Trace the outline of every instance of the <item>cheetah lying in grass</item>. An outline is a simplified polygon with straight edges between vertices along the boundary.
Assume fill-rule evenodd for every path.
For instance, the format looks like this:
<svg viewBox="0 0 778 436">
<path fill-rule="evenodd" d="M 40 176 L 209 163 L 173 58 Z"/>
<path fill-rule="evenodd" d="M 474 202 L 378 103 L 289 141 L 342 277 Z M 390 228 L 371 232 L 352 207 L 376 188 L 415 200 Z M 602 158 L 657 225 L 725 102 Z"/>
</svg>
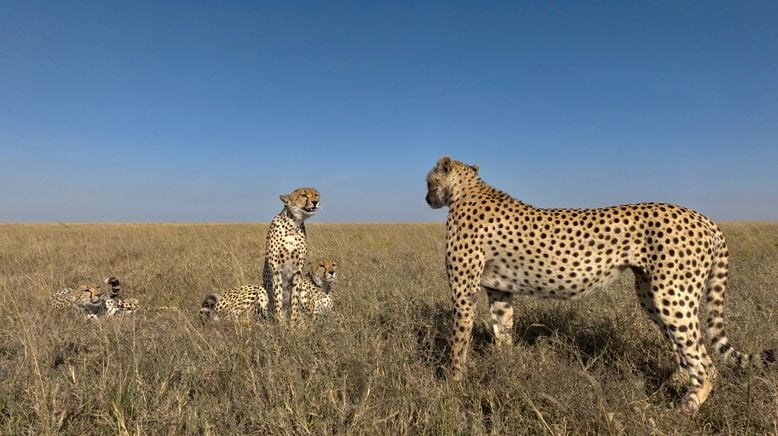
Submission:
<svg viewBox="0 0 778 436">
<path fill-rule="evenodd" d="M 55 291 L 51 296 L 50 301 L 52 306 L 56 309 L 62 311 L 69 311 L 85 318 L 94 319 L 104 313 L 104 307 L 99 290 L 101 285 L 94 283 L 90 284 L 82 284 L 74 288 L 65 288 Z"/>
<path fill-rule="evenodd" d="M 53 293 L 51 297 L 52 306 L 59 310 L 68 309 L 79 315 L 89 319 L 135 312 L 140 308 L 137 298 L 124 298 L 121 294 L 121 283 L 113 276 L 105 279 L 104 283 L 111 286 L 111 290 L 108 294 L 100 291 L 101 285 L 96 283 L 79 285 L 75 288 L 64 288 Z"/>
<path fill-rule="evenodd" d="M 260 285 L 244 285 L 227 290 L 221 295 L 214 293 L 206 295 L 200 310 L 200 316 L 205 321 L 211 320 L 217 322 L 222 314 L 233 319 L 246 318 L 257 315 L 263 318 L 267 315 L 268 298 L 267 291 Z"/>
</svg>

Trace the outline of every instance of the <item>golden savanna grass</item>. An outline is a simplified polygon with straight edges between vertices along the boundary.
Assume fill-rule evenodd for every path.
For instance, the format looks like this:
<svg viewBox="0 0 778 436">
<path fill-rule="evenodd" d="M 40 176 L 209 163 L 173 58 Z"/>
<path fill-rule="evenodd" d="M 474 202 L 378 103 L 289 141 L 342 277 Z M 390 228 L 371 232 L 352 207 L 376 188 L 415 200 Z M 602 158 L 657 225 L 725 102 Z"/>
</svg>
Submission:
<svg viewBox="0 0 778 436">
<path fill-rule="evenodd" d="M 272 323 L 233 323 L 201 325 L 196 312 L 205 293 L 259 281 L 267 226 L 262 224 L 1 225 L 0 234 L 0 433 L 9 434 L 310 434 L 511 434 L 568 433 L 689 434 L 693 433 L 778 434 L 778 369 L 730 371 L 714 356 L 721 372 L 712 395 L 695 417 L 682 416 L 674 408 L 683 394 L 664 381 L 675 367 L 668 345 L 637 305 L 629 272 L 611 289 L 575 303 L 516 297 L 515 348 L 502 354 L 493 353 L 485 296 L 481 298 L 468 376 L 459 384 L 446 379 L 452 310 L 443 264 L 444 229 L 442 224 L 394 225 L 332 225 L 311 223 L 308 228 L 312 257 L 332 256 L 341 268 L 334 292 L 337 314 L 291 330 Z M 747 352 L 778 346 L 778 223 L 730 223 L 723 226 L 731 248 L 732 262 L 727 308 L 728 332 L 733 345 Z M 109 276 L 123 278 L 125 295 L 138 298 L 143 306 L 170 306 L 181 311 L 149 311 L 90 323 L 50 310 L 47 298 L 53 290 Z"/>
</svg>

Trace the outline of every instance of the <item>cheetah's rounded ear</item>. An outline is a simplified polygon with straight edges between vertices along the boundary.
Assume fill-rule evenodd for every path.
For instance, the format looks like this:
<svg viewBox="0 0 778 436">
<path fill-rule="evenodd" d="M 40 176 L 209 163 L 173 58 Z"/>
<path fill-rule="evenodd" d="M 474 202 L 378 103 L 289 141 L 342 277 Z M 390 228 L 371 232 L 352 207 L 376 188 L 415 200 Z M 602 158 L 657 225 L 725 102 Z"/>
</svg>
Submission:
<svg viewBox="0 0 778 436">
<path fill-rule="evenodd" d="M 447 173 L 450 171 L 451 167 L 452 160 L 450 156 L 445 155 L 438 160 L 437 164 L 437 168 L 441 170 L 445 173 Z"/>
<path fill-rule="evenodd" d="M 280 195 L 279 197 L 281 201 L 285 204 L 288 204 L 290 200 L 290 196 L 288 195 Z"/>
</svg>

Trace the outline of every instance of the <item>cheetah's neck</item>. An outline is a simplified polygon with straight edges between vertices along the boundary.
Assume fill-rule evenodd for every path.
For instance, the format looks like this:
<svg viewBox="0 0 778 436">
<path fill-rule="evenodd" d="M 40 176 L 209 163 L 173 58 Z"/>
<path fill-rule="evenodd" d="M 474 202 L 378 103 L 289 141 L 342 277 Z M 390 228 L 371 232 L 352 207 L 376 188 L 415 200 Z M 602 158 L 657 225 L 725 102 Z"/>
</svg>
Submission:
<svg viewBox="0 0 778 436">
<path fill-rule="evenodd" d="M 460 179 L 452 191 L 451 201 L 452 205 L 458 201 L 465 197 L 475 197 L 488 198 L 494 200 L 511 200 L 521 204 L 526 207 L 531 207 L 505 193 L 491 186 L 476 175 L 466 174 L 460 174 Z"/>
<path fill-rule="evenodd" d="M 290 221 L 305 234 L 305 228 L 304 223 L 305 217 L 301 216 L 297 217 L 288 207 L 284 207 L 283 211 L 279 215 L 286 217 Z"/>
<path fill-rule="evenodd" d="M 310 282 L 317 288 L 319 292 L 325 295 L 329 295 L 332 289 L 333 281 L 324 280 L 319 276 L 312 273 L 309 276 Z"/>
</svg>

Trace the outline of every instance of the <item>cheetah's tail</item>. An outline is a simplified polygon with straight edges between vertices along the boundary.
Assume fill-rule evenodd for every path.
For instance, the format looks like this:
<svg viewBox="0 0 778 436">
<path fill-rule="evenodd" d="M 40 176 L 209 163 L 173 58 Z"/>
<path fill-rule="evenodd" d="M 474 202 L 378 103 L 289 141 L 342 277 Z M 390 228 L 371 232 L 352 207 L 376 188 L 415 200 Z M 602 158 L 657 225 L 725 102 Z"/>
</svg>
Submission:
<svg viewBox="0 0 778 436">
<path fill-rule="evenodd" d="M 705 294 L 708 311 L 707 320 L 707 332 L 714 349 L 722 356 L 724 361 L 729 365 L 744 368 L 752 366 L 763 367 L 776 361 L 776 355 L 775 350 L 766 350 L 759 353 L 742 353 L 734 349 L 729 342 L 724 329 L 724 300 L 728 269 L 728 250 L 725 242 L 722 238 L 715 254 L 708 281 L 707 281 Z"/>
<path fill-rule="evenodd" d="M 157 306 L 146 309 L 149 311 L 156 312 L 180 312 L 180 308 L 173 306 Z"/>
</svg>

